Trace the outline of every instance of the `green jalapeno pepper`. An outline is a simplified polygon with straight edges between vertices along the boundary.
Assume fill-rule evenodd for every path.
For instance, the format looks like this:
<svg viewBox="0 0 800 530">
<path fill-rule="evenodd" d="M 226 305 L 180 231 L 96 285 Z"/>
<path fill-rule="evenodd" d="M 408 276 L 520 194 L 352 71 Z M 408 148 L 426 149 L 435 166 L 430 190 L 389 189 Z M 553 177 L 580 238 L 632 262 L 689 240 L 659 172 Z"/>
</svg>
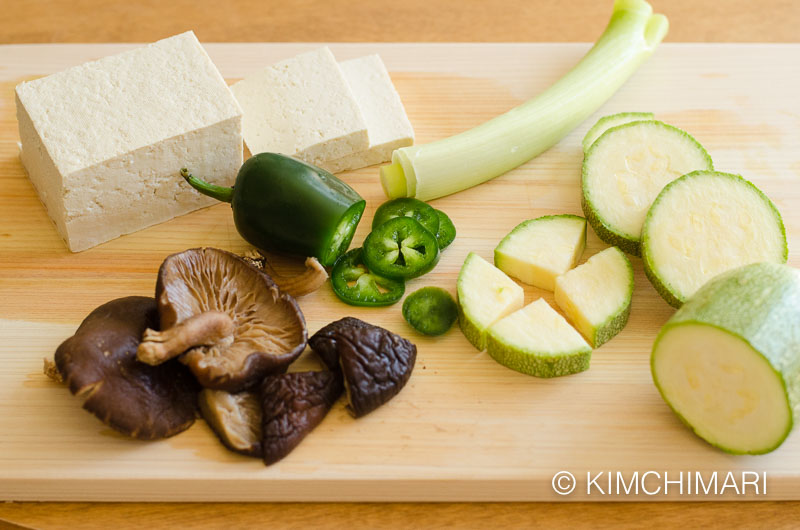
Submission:
<svg viewBox="0 0 800 530">
<path fill-rule="evenodd" d="M 455 240 L 456 234 L 456 229 L 451 219 L 442 211 L 437 209 L 435 211 L 439 219 L 439 227 L 436 233 L 437 242 L 438 242 L 440 250 L 442 250 L 451 244 Z"/>
<path fill-rule="evenodd" d="M 400 278 L 407 279 L 416 277 L 426 273 L 434 267 L 439 259 L 439 248 L 435 236 L 414 219 L 409 217 L 396 217 L 380 225 L 369 234 L 364 242 L 364 261 L 368 268 L 378 274 L 390 278 Z"/>
<path fill-rule="evenodd" d="M 385 202 L 377 209 L 373 218 L 372 227 L 373 230 L 392 218 L 401 217 L 410 217 L 419 222 L 422 226 L 435 235 L 438 231 L 440 222 L 435 209 L 426 203 L 414 198 L 399 198 Z"/>
<path fill-rule="evenodd" d="M 351 305 L 360 306 L 383 306 L 390 305 L 398 301 L 404 294 L 405 286 L 403 281 L 381 277 L 371 272 L 364 263 L 362 258 L 363 254 L 361 247 L 351 250 L 340 257 L 336 262 L 331 273 L 331 283 L 334 293 L 343 301 Z"/>
<path fill-rule="evenodd" d="M 424 287 L 409 295 L 405 300 L 402 307 L 402 314 L 406 321 L 416 330 L 423 334 L 433 336 L 441 335 L 449 330 L 458 317 L 458 310 L 457 305 L 450 293 L 440 287 Z"/>
<path fill-rule="evenodd" d="M 250 158 L 240 168 L 233 188 L 212 185 L 193 176 L 185 168 L 180 172 L 190 185 L 201 193 L 231 204 L 236 228 L 245 240 L 260 249 L 304 256 L 315 256 L 323 266 L 331 266 L 348 248 L 367 203 L 355 190 L 328 172 L 288 156 L 272 153 L 261 153 Z"/>
</svg>

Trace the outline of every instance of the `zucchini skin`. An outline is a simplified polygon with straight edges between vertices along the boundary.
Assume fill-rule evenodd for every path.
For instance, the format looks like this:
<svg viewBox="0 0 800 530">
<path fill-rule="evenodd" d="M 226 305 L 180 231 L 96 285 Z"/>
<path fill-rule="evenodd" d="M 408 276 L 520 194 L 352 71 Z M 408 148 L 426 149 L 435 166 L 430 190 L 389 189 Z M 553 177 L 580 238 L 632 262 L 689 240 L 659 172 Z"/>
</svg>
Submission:
<svg viewBox="0 0 800 530">
<path fill-rule="evenodd" d="M 772 446 L 749 452 L 733 450 L 707 440 L 712 445 L 726 452 L 734 454 L 762 454 L 770 452 L 780 446 L 800 419 L 800 325 L 800 271 L 786 265 L 771 263 L 755 263 L 722 273 L 706 284 L 677 311 L 661 329 L 654 343 L 651 355 L 651 374 L 655 385 L 664 400 L 681 420 L 692 430 L 696 431 L 667 399 L 660 385 L 655 368 L 655 363 L 659 342 L 672 329 L 689 324 L 710 326 L 726 332 L 746 342 L 771 366 L 782 382 L 792 419 L 783 436 Z"/>
</svg>

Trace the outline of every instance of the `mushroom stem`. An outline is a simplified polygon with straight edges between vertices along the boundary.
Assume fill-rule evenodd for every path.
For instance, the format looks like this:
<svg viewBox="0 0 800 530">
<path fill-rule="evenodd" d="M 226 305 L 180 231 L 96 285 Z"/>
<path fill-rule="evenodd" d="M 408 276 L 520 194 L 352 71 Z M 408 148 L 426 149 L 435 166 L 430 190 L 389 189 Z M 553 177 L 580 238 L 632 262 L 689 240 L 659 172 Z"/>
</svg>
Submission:
<svg viewBox="0 0 800 530">
<path fill-rule="evenodd" d="M 315 257 L 308 257 L 305 261 L 305 271 L 295 276 L 283 276 L 276 273 L 269 262 L 265 255 L 256 249 L 252 249 L 241 256 L 250 264 L 261 270 L 271 278 L 276 284 L 280 290 L 294 297 L 300 297 L 311 293 L 321 287 L 328 278 L 327 272 L 325 269 Z"/>
<path fill-rule="evenodd" d="M 233 341 L 234 322 L 227 314 L 216 311 L 207 311 L 193 316 L 182 322 L 166 330 L 158 331 L 149 328 L 145 330 L 142 340 L 137 349 L 137 360 L 150 365 L 157 365 L 181 354 L 191 348 L 199 346 L 208 346 L 229 343 Z"/>
<path fill-rule="evenodd" d="M 273 279 L 281 290 L 295 297 L 304 296 L 318 289 L 327 280 L 328 275 L 325 269 L 315 257 L 308 257 L 305 262 L 306 270 L 302 273 L 298 275 L 289 277 L 283 276 L 274 276 Z"/>
</svg>

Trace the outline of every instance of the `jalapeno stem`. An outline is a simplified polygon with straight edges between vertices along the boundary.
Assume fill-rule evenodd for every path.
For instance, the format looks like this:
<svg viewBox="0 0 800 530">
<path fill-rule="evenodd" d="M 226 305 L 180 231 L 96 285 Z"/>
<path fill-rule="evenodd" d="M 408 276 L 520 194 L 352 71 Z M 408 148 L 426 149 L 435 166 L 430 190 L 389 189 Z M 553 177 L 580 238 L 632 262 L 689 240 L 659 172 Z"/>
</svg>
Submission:
<svg viewBox="0 0 800 530">
<path fill-rule="evenodd" d="M 231 203 L 233 196 L 233 187 L 225 187 L 211 184 L 196 177 L 190 174 L 187 168 L 182 168 L 180 172 L 181 176 L 196 190 L 203 194 L 223 202 Z"/>
</svg>

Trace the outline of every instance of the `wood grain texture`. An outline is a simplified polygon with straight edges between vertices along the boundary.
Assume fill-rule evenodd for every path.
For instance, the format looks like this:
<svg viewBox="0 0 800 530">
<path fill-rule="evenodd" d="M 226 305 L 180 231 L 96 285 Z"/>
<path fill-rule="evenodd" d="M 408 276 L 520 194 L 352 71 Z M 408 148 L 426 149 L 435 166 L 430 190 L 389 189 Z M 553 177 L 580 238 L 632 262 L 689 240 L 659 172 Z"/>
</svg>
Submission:
<svg viewBox="0 0 800 530">
<path fill-rule="evenodd" d="M 487 504 L 483 503 L 375 504 L 212 504 L 59 503 L 38 503 L 0 505 L 0 518 L 39 529 L 64 528 L 79 530 L 135 527 L 204 528 L 277 528 L 296 529 L 319 528 L 378 529 L 417 528 L 502 528 L 506 529 L 555 528 L 586 529 L 599 528 L 640 529 L 645 522 L 650 527 L 662 529 L 707 527 L 782 530 L 796 529 L 800 510 L 800 504 L 783 502 L 741 503 L 660 503 L 655 505 L 642 503 L 585 503 Z"/>
<path fill-rule="evenodd" d="M 412 498 L 416 499 L 491 498 L 524 499 L 554 497 L 543 479 L 565 461 L 577 472 L 587 469 L 649 469 L 654 465 L 679 463 L 683 470 L 753 468 L 771 470 L 774 498 L 796 498 L 800 461 L 797 435 L 768 457 L 735 459 L 711 450 L 680 426 L 652 389 L 645 359 L 656 328 L 671 314 L 637 269 L 634 315 L 625 333 L 595 353 L 592 371 L 553 382 L 537 381 L 504 369 L 470 348 L 456 330 L 440 341 L 420 340 L 420 362 L 409 387 L 378 416 L 353 422 L 339 408 L 290 458 L 297 459 L 273 476 L 259 465 L 225 453 L 202 425 L 156 447 L 135 446 L 100 427 L 64 390 L 44 381 L 38 373 L 41 354 L 52 350 L 94 306 L 116 296 L 151 293 L 157 265 L 167 253 L 200 244 L 239 250 L 246 248 L 234 231 L 227 206 L 216 206 L 75 255 L 64 249 L 33 193 L 16 156 L 16 133 L 11 89 L 20 78 L 40 75 L 126 48 L 122 46 L 25 47 L 0 47 L 4 63 L 0 113 L 0 308 L 0 317 L 28 322 L 2 322 L 4 369 L 0 369 L 0 407 L 6 407 L 0 421 L 0 489 L 15 484 L 14 498 L 47 498 L 41 473 L 73 479 L 76 465 L 87 457 L 114 462 L 123 482 L 136 475 L 147 480 L 134 492 L 141 497 L 161 485 L 186 486 L 226 474 L 240 480 L 284 479 L 315 472 L 305 464 L 328 448 L 334 475 L 345 473 L 348 463 L 357 459 L 407 480 L 403 487 L 370 486 L 345 493 L 348 483 L 329 482 L 341 499 Z M 798 118 L 791 89 L 800 73 L 791 59 L 798 55 L 798 46 L 675 46 L 665 46 L 598 114 L 635 108 L 652 110 L 661 118 L 688 129 L 708 148 L 720 169 L 741 172 L 761 186 L 784 213 L 792 249 L 800 228 L 800 192 L 794 183 L 800 174 Z M 332 49 L 341 58 L 379 51 L 388 65 L 422 142 L 477 124 L 546 87 L 587 50 L 585 45 L 398 46 L 386 45 L 338 45 Z M 579 141 L 592 119 L 537 160 L 487 185 L 435 202 L 452 216 L 461 234 L 434 273 L 408 287 L 435 284 L 450 289 L 466 251 L 476 250 L 487 258 L 499 238 L 520 220 L 548 213 L 579 212 L 576 172 L 580 162 Z M 226 78 L 237 79 L 260 63 L 294 54 L 309 45 L 207 46 Z M 109 487 L 108 463 L 95 463 L 78 471 L 84 480 L 74 483 L 73 498 L 126 498 L 122 482 Z M 371 214 L 382 199 L 373 168 L 352 172 L 345 177 L 366 196 L 370 209 L 356 240 L 364 237 Z M 312 330 L 331 320 L 330 308 L 342 308 L 326 290 L 301 301 Z M 408 334 L 396 310 L 360 311 L 356 315 Z M 232 489 L 218 488 L 213 499 L 278 498 L 276 490 L 249 495 L 233 482 Z M 171 485 L 162 480 L 176 469 L 193 470 L 189 481 Z M 478 478 L 489 472 L 491 487 L 459 489 L 458 484 Z M 343 524 L 367 507 L 331 508 Z M 316 498 L 303 482 L 280 498 Z M 422 497 L 433 468 L 442 481 L 433 495 Z M 584 259 L 603 247 L 592 235 Z M 552 295 L 528 288 L 527 301 L 542 294 L 552 302 Z M 401 519 L 409 508 L 386 508 Z M 75 461 L 63 460 L 74 448 L 81 448 Z M 469 465 L 476 456 L 493 469 Z M 464 510 L 442 507 L 443 518 Z M 325 505 L 311 509 L 321 517 L 328 512 Z M 68 433 L 67 446 L 51 442 Z M 142 468 L 155 458 L 160 470 Z M 296 265 L 279 260 L 278 267 L 287 270 Z M 487 507 L 497 515 L 515 510 Z M 162 524 L 191 505 L 161 518 Z M 798 253 L 790 252 L 790 263 L 798 265 Z M 558 410 L 534 405 L 558 403 Z M 386 450 L 373 452 L 375 439 Z M 544 462 L 539 449 L 555 460 Z M 770 63 L 791 65 L 777 70 Z"/>
<path fill-rule="evenodd" d="M 0 43 L 74 42 L 148 42 L 192 28 L 204 42 L 528 42 L 591 42 L 601 33 L 610 11 L 611 0 L 501 0 L 497 2 L 482 0 L 282 0 L 234 0 L 227 2 L 208 0 L 142 0 L 135 2 L 92 0 L 10 0 L 4 4 L 0 27 Z M 800 7 L 795 0 L 720 0 L 709 2 L 690 0 L 653 0 L 654 8 L 670 17 L 671 27 L 668 39 L 673 42 L 795 42 L 800 24 Z"/>
</svg>

